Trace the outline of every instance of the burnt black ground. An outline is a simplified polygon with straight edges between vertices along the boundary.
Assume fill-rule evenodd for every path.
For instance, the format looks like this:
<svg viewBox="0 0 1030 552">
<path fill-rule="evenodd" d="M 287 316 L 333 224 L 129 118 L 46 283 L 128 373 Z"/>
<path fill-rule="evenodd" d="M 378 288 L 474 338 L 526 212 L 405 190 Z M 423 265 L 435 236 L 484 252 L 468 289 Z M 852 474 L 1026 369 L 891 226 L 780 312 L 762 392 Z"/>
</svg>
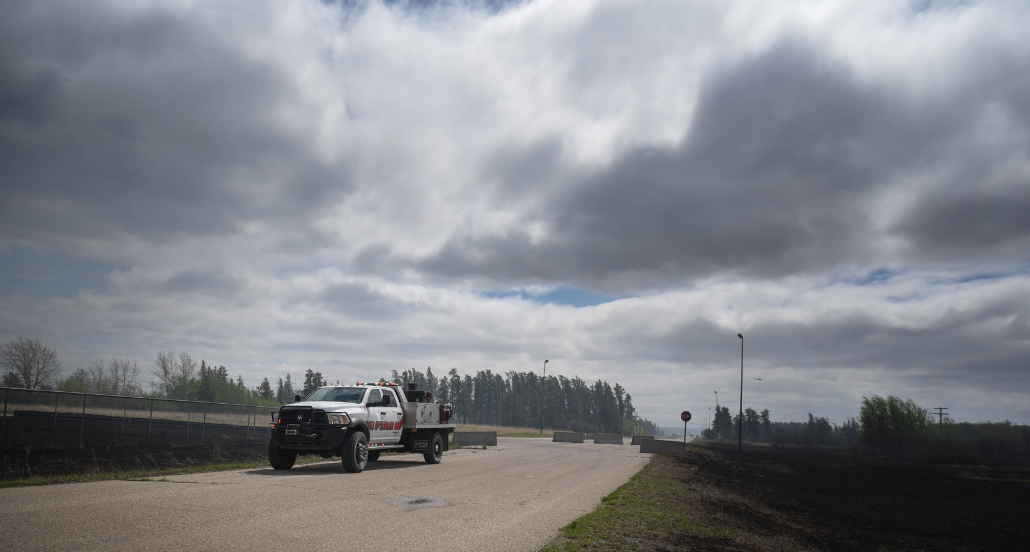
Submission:
<svg viewBox="0 0 1030 552">
<path fill-rule="evenodd" d="M 0 449 L 0 480 L 33 476 L 55 476 L 131 470 L 147 470 L 208 464 L 259 461 L 266 458 L 268 437 L 267 429 L 262 427 L 238 428 L 194 423 L 187 429 L 184 424 L 166 424 L 156 421 L 152 424 L 139 421 L 126 424 L 101 417 L 87 417 L 85 424 L 78 420 L 59 419 L 55 425 L 49 417 L 9 417 L 6 421 L 3 445 Z"/>
<path fill-rule="evenodd" d="M 1030 469 L 1025 466 L 988 467 L 982 466 L 944 466 L 887 458 L 862 457 L 842 452 L 780 451 L 764 447 L 745 447 L 744 454 L 738 454 L 735 447 L 717 445 L 689 452 L 678 460 L 683 467 L 697 466 L 698 485 L 711 485 L 742 497 L 742 502 L 726 502 L 722 512 L 759 534 L 787 523 L 803 528 L 798 539 L 817 550 L 1026 550 L 1030 542 Z"/>
</svg>

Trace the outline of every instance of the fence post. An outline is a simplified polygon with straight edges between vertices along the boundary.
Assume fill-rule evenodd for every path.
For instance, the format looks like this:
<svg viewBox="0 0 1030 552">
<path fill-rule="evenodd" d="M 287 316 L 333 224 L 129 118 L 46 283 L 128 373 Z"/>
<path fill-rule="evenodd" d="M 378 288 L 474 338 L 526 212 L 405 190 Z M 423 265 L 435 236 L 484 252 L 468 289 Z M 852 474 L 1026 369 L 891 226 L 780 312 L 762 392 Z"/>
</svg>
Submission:
<svg viewBox="0 0 1030 552">
<path fill-rule="evenodd" d="M 191 412 L 191 403 L 187 401 L 187 410 L 188 414 L 187 423 L 187 432 L 186 437 L 188 441 L 190 434 Z"/>
<path fill-rule="evenodd" d="M 127 403 L 128 397 L 125 397 L 124 401 L 123 402 L 123 433 L 124 435 L 126 429 L 127 409 Z"/>
<path fill-rule="evenodd" d="M 150 412 L 148 424 L 148 440 L 151 439 L 152 433 L 153 410 L 154 406 L 154 401 L 153 397 L 150 401 Z"/>
<path fill-rule="evenodd" d="M 56 432 L 57 427 L 58 415 L 58 401 L 60 394 L 57 392 L 54 393 L 55 398 L 53 428 Z"/>
<path fill-rule="evenodd" d="M 5 398 L 4 403 L 3 414 L 2 429 L 0 429 L 0 446 L 5 444 L 6 423 L 7 413 L 8 399 L 10 388 L 5 388 Z"/>
<path fill-rule="evenodd" d="M 83 393 L 83 400 L 81 417 L 80 428 L 80 448 L 84 448 L 84 429 L 85 415 L 87 395 Z"/>
<path fill-rule="evenodd" d="M 247 408 L 247 424 L 246 437 L 249 443 L 250 439 L 250 429 L 252 410 L 251 408 Z"/>
<path fill-rule="evenodd" d="M 208 405 L 205 402 L 202 424 L 202 432 L 201 445 L 205 444 L 204 443 L 206 428 L 206 417 Z"/>
</svg>

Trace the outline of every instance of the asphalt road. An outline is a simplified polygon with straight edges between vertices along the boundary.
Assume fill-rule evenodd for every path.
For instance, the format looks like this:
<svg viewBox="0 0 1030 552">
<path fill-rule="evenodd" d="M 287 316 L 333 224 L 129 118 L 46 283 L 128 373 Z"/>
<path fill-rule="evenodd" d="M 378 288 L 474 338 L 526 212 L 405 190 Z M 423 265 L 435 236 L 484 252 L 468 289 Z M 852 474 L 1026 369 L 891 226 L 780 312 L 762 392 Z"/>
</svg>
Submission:
<svg viewBox="0 0 1030 552">
<path fill-rule="evenodd" d="M 440 465 L 426 465 L 421 456 L 406 454 L 385 456 L 360 474 L 344 473 L 338 460 L 300 466 L 283 473 L 267 468 L 184 475 L 145 481 L 113 481 L 0 489 L 0 551 L 71 550 L 358 550 L 384 551 L 449 550 L 536 551 L 546 545 L 563 526 L 596 507 L 603 498 L 641 469 L 652 455 L 639 453 L 637 446 L 557 443 L 545 439 L 500 438 L 498 448 L 449 450 Z"/>
</svg>

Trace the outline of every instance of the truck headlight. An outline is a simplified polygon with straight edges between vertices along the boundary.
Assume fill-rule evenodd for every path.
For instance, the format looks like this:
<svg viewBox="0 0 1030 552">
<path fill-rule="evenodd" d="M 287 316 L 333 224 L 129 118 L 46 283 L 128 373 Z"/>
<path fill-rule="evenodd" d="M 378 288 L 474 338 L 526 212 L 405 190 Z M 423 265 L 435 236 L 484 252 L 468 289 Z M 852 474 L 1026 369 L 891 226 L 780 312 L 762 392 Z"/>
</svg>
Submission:
<svg viewBox="0 0 1030 552">
<path fill-rule="evenodd" d="M 349 423 L 349 416 L 345 413 L 329 413 L 327 414 L 330 425 L 345 425 Z"/>
</svg>

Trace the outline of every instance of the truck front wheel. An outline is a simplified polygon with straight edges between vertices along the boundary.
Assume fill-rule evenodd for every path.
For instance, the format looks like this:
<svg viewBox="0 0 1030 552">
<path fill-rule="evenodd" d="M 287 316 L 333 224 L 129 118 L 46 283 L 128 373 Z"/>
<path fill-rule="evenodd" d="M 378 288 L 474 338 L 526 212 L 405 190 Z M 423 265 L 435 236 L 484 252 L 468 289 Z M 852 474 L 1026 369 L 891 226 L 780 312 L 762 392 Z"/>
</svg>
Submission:
<svg viewBox="0 0 1030 552">
<path fill-rule="evenodd" d="M 443 440 L 439 432 L 434 432 L 430 445 L 430 449 L 424 453 L 424 457 L 427 464 L 439 464 L 442 458 L 443 452 Z"/>
<path fill-rule="evenodd" d="M 376 450 L 378 451 L 369 451 L 368 454 L 368 461 L 370 462 L 374 462 L 379 460 L 381 452 L 381 451 Z"/>
<path fill-rule="evenodd" d="M 269 442 L 268 453 L 269 463 L 275 470 L 287 470 L 291 469 L 295 462 L 298 454 L 295 452 L 282 450 L 279 446 Z"/>
<path fill-rule="evenodd" d="M 368 459 L 367 439 L 362 431 L 354 431 L 348 435 L 342 448 L 342 465 L 345 471 L 353 473 L 360 473 L 366 467 Z"/>
</svg>

